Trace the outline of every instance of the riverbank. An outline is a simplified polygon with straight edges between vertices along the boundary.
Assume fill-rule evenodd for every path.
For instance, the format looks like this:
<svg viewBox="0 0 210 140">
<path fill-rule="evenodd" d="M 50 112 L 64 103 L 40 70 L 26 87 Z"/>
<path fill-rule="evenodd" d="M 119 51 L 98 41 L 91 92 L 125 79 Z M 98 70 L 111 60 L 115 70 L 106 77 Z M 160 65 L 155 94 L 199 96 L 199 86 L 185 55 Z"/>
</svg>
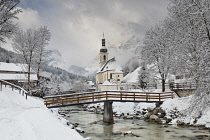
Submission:
<svg viewBox="0 0 210 140">
<path fill-rule="evenodd" d="M 3 91 L 0 91 L 0 139 L 5 140 L 60 140 L 58 139 L 67 140 L 85 140 L 82 136 L 74 130 L 67 126 L 67 121 L 60 115 L 56 111 L 52 111 L 44 106 L 43 100 L 29 96 L 27 100 L 17 91 L 12 91 L 12 89 L 7 87 L 3 87 Z"/>
<path fill-rule="evenodd" d="M 117 140 L 121 139 L 124 140 L 140 140 L 138 139 L 147 140 L 183 140 L 195 140 L 199 138 L 203 138 L 204 140 L 208 140 L 210 137 L 209 131 L 203 130 L 197 127 L 189 127 L 173 125 L 165 124 L 160 124 L 153 122 L 148 122 L 138 118 L 131 118 L 127 116 L 134 116 L 131 114 L 126 114 L 127 118 L 120 116 L 122 117 L 115 117 L 114 120 L 114 124 L 106 125 L 108 124 L 103 123 L 103 116 L 101 113 L 97 114 L 96 113 L 92 107 L 90 111 L 84 111 L 84 108 L 76 106 L 70 106 L 68 107 L 64 107 L 60 108 L 60 112 L 62 112 L 63 116 L 75 125 L 75 129 L 79 129 L 84 131 L 80 134 L 84 137 L 90 137 L 94 140 L 108 140 L 106 139 Z M 65 116 L 64 114 L 65 111 Z"/>
<path fill-rule="evenodd" d="M 207 110 L 202 114 L 201 114 L 199 118 L 195 118 L 195 117 L 189 115 L 187 116 L 183 116 L 184 112 L 188 111 L 188 109 L 191 105 L 191 100 L 193 96 L 194 95 L 182 98 L 169 99 L 162 104 L 161 107 L 166 113 L 166 117 L 172 119 L 171 124 L 183 125 L 194 126 L 202 126 L 208 129 L 210 129 L 210 107 L 207 107 Z"/>
</svg>

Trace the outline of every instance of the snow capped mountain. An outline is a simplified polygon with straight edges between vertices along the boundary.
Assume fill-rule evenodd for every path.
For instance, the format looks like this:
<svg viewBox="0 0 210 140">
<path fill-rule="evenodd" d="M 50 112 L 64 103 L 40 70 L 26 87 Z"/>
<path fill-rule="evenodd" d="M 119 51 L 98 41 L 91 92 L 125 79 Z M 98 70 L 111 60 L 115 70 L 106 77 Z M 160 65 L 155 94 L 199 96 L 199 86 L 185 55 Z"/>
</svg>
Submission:
<svg viewBox="0 0 210 140">
<path fill-rule="evenodd" d="M 91 64 L 86 67 L 82 67 L 74 65 L 71 65 L 68 70 L 70 72 L 74 74 L 85 76 L 90 77 L 95 77 L 95 75 L 96 73 L 99 68 L 99 62 L 98 57 L 94 59 L 93 59 Z"/>
<path fill-rule="evenodd" d="M 65 61 L 64 60 L 60 52 L 58 51 L 60 50 L 54 49 L 56 50 L 52 50 L 52 54 L 48 57 L 50 57 L 50 60 L 52 60 L 52 63 L 51 61 L 49 65 L 51 65 L 55 67 L 58 67 L 65 70 L 68 70 L 68 68 Z"/>
<path fill-rule="evenodd" d="M 142 43 L 139 37 L 133 36 L 128 40 L 128 41 L 124 43 L 120 43 L 117 45 L 108 45 L 109 58 L 115 57 L 117 61 L 120 65 L 124 65 L 127 61 L 128 60 L 133 57 L 135 57 L 138 53 L 138 52 L 141 47 L 141 43 Z"/>
</svg>

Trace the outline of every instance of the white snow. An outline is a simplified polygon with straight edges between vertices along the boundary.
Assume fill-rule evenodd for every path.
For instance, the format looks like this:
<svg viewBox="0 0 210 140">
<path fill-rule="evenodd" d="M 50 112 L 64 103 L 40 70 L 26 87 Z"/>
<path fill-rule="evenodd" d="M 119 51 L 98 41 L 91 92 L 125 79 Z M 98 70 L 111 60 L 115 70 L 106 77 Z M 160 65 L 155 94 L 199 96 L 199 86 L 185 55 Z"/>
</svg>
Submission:
<svg viewBox="0 0 210 140">
<path fill-rule="evenodd" d="M 151 108 L 155 108 L 155 103 L 141 103 L 125 102 L 113 102 L 113 112 L 116 112 L 116 114 L 120 114 L 119 115 L 123 113 L 126 115 L 127 113 L 131 114 L 135 114 L 137 110 L 138 111 L 142 111 L 144 109 Z M 98 108 L 103 108 L 104 103 L 103 105 L 103 103 L 99 103 L 95 104 L 89 104 L 88 106 L 89 108 L 94 106 L 96 109 L 98 105 L 100 107 Z"/>
<path fill-rule="evenodd" d="M 138 73 L 141 67 L 138 67 L 136 70 L 131 73 L 127 74 L 124 78 L 125 81 L 127 82 L 134 83 L 138 81 Z"/>
<path fill-rule="evenodd" d="M 25 64 L 11 63 L 0 62 L 0 71 L 10 71 L 23 72 L 27 72 L 26 67 L 27 69 L 27 65 Z"/>
<path fill-rule="evenodd" d="M 166 114 L 171 114 L 169 113 L 175 109 L 180 112 L 185 111 L 189 106 L 190 108 L 190 102 L 193 95 L 191 96 L 190 96 L 182 98 L 169 99 L 164 102 L 161 106 L 166 112 Z M 180 117 L 176 118 L 173 120 L 172 119 L 172 124 L 177 124 L 177 121 L 181 121 L 187 124 L 196 125 L 203 125 L 208 128 L 210 128 L 210 106 L 209 109 L 205 112 L 206 113 L 202 115 L 201 118 L 199 118 L 195 124 L 193 123 L 195 119 L 194 118 L 189 116 L 184 118 Z"/>
<path fill-rule="evenodd" d="M 105 81 L 102 85 L 115 85 L 109 82 L 110 81 Z"/>
<path fill-rule="evenodd" d="M 24 96 L 20 95 L 17 91 L 13 91 L 7 87 L 3 87 L 3 91 L 0 91 L 0 139 L 5 140 L 61 140 L 59 139 L 66 140 L 79 140 L 84 139 L 77 132 L 66 125 L 67 121 L 58 115 L 58 113 L 52 113 L 52 111 L 46 108 L 43 103 L 43 100 L 31 97 L 26 100 Z"/>
<path fill-rule="evenodd" d="M 114 102 L 113 105 L 113 111 L 117 113 L 115 114 L 119 114 L 123 113 L 128 114 L 126 113 L 133 114 L 137 111 L 141 111 L 143 109 L 151 108 L 155 108 L 155 103 L 136 103 L 128 102 L 124 103 L 118 102 Z"/>
<path fill-rule="evenodd" d="M 121 66 L 116 62 L 115 58 L 113 58 L 109 60 L 108 59 L 107 63 L 106 63 L 101 67 L 97 73 L 104 72 L 110 70 L 114 70 L 114 73 L 123 73 L 122 70 Z"/>
<path fill-rule="evenodd" d="M 7 80 L 21 80 L 19 81 L 23 80 L 21 81 L 27 81 L 27 74 L 12 74 L 0 73 L 0 79 Z M 37 80 L 37 74 L 30 74 L 30 80 Z"/>
</svg>

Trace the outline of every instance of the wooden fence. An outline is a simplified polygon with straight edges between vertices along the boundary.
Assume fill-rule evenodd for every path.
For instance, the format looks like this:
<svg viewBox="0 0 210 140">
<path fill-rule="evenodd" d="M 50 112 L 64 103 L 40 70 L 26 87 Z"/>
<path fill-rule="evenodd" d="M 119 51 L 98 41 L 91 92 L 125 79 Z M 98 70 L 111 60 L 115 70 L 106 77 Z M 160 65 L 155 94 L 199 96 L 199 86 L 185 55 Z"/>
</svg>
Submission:
<svg viewBox="0 0 210 140">
<path fill-rule="evenodd" d="M 0 80 L 0 91 L 2 91 L 2 87 L 4 86 L 7 87 L 5 86 L 9 86 L 13 89 L 11 90 L 19 90 L 19 94 L 23 93 L 21 94 L 24 96 L 25 94 L 27 100 L 27 98 L 28 92 L 24 89 L 23 88 L 12 83 L 8 82 L 4 80 Z"/>
</svg>

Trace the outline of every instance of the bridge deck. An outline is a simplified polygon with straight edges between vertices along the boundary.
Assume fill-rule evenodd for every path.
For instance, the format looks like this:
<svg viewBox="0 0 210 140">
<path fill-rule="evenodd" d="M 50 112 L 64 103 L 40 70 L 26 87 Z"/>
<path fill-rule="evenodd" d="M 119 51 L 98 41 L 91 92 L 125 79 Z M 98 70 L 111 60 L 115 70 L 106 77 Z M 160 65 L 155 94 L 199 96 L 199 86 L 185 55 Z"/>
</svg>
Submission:
<svg viewBox="0 0 210 140">
<path fill-rule="evenodd" d="M 44 100 L 45 105 L 49 108 L 60 107 L 69 106 L 86 104 L 102 102 L 108 101 L 121 102 L 146 102 L 150 103 L 155 102 L 163 102 L 165 99 L 172 98 L 173 100 L 174 96 L 174 92 L 162 92 L 158 93 L 150 92 L 140 92 L 120 91 L 99 91 L 101 92 L 96 92 L 82 93 L 76 94 L 64 95 L 52 96 L 44 97 L 45 101 Z"/>
</svg>

